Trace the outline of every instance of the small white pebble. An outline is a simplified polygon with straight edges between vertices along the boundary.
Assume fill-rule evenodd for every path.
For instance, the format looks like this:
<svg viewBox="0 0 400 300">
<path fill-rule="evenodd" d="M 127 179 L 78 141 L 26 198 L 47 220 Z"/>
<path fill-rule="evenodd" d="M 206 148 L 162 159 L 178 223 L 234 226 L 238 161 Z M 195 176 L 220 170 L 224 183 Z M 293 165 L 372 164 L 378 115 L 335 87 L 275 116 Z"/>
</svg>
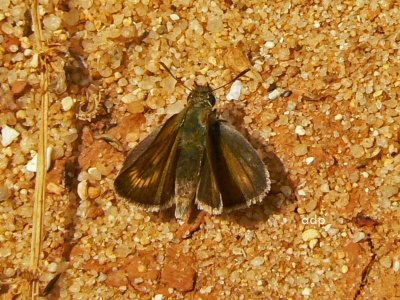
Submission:
<svg viewBox="0 0 400 300">
<path fill-rule="evenodd" d="M 236 80 L 232 85 L 229 92 L 226 97 L 228 101 L 229 100 L 238 100 L 241 94 L 242 88 L 242 84 L 240 80 Z"/>
<path fill-rule="evenodd" d="M 78 195 L 81 200 L 87 200 L 88 198 L 88 185 L 87 180 L 84 180 L 80 182 L 77 187 L 77 191 Z"/>
<path fill-rule="evenodd" d="M 58 16 L 50 14 L 43 18 L 43 22 L 44 26 L 47 30 L 53 31 L 57 30 L 60 26 L 62 22 L 62 21 Z"/>
<path fill-rule="evenodd" d="M 258 266 L 262 266 L 260 265 L 264 264 L 265 260 L 263 257 L 259 256 L 255 257 L 250 263 L 254 266 L 256 267 Z"/>
<path fill-rule="evenodd" d="M 143 283 L 144 281 L 142 277 L 138 277 L 134 279 L 134 282 L 137 284 Z"/>
<path fill-rule="evenodd" d="M 18 51 L 19 47 L 16 45 L 11 45 L 9 48 L 10 52 L 13 52 L 14 53 Z"/>
<path fill-rule="evenodd" d="M 176 14 L 171 14 L 170 16 L 171 20 L 176 21 L 180 19 L 180 17 Z"/>
<path fill-rule="evenodd" d="M 37 160 L 38 154 L 34 154 L 36 155 L 27 163 L 26 168 L 29 171 L 33 172 L 37 172 Z M 53 147 L 49 146 L 51 147 L 47 147 L 46 156 L 46 169 L 47 171 L 50 167 L 51 161 L 51 156 L 53 148 Z"/>
<path fill-rule="evenodd" d="M 350 146 L 350 153 L 351 153 L 353 157 L 357 158 L 361 158 L 365 153 L 365 152 L 364 148 L 360 145 L 357 144 L 355 145 Z"/>
<path fill-rule="evenodd" d="M 339 231 L 339 229 L 337 228 L 331 228 L 327 231 L 330 236 L 335 236 Z"/>
<path fill-rule="evenodd" d="M 299 124 L 297 127 L 296 125 L 295 132 L 296 134 L 302 136 L 304 136 L 306 133 L 305 129 L 301 126 Z"/>
<path fill-rule="evenodd" d="M 369 173 L 364 171 L 364 172 L 361 173 L 364 178 L 368 178 L 369 177 Z"/>
<path fill-rule="evenodd" d="M 305 160 L 306 164 L 309 165 L 315 160 L 315 157 L 307 157 Z"/>
<path fill-rule="evenodd" d="M 275 44 L 275 43 L 271 41 L 268 41 L 264 44 L 266 48 L 270 49 L 274 48 Z"/>
<path fill-rule="evenodd" d="M 339 114 L 335 116 L 334 119 L 338 121 L 343 119 L 343 115 L 341 114 Z"/>
<path fill-rule="evenodd" d="M 106 280 L 107 276 L 106 274 L 100 272 L 100 273 L 98 277 L 98 281 L 101 282 L 105 280 Z"/>
<path fill-rule="evenodd" d="M 275 99 L 281 95 L 281 91 L 278 89 L 277 89 L 273 90 L 273 91 L 269 93 L 268 98 L 270 100 L 271 100 Z"/>
<path fill-rule="evenodd" d="M 12 143 L 20 134 L 18 131 L 6 125 L 4 125 L 2 129 L 2 146 L 5 147 L 6 147 Z"/>
<path fill-rule="evenodd" d="M 160 294 L 158 294 L 154 296 L 153 299 L 154 300 L 164 300 L 164 295 Z"/>
<path fill-rule="evenodd" d="M 305 191 L 302 189 L 300 190 L 298 190 L 298 195 L 301 196 L 306 196 L 307 195 Z"/>
<path fill-rule="evenodd" d="M 325 193 L 328 193 L 330 190 L 330 188 L 328 184 L 327 183 L 323 183 L 320 188 L 321 191 Z"/>
<path fill-rule="evenodd" d="M 32 57 L 29 63 L 29 66 L 33 68 L 37 68 L 39 63 L 39 55 L 38 53 L 34 53 L 32 56 Z"/>
<path fill-rule="evenodd" d="M 206 286 L 208 287 L 204 287 L 200 289 L 200 294 L 210 294 L 212 290 L 212 286 Z"/>
<path fill-rule="evenodd" d="M 305 296 L 310 296 L 311 294 L 311 289 L 310 288 L 306 288 L 302 291 L 302 295 Z"/>
<path fill-rule="evenodd" d="M 71 293 L 78 293 L 80 291 L 81 287 L 78 283 L 73 283 L 75 284 L 70 285 L 68 289 Z"/>
<path fill-rule="evenodd" d="M 313 249 L 318 242 L 318 239 L 314 239 L 310 240 L 309 244 L 309 248 L 312 249 Z"/>
<path fill-rule="evenodd" d="M 353 236 L 353 242 L 356 243 L 364 239 L 365 237 L 365 233 L 363 232 L 356 232 Z"/>
<path fill-rule="evenodd" d="M 214 241 L 218 243 L 222 241 L 222 236 L 220 232 L 218 231 L 216 234 L 215 239 L 214 237 Z"/>
<path fill-rule="evenodd" d="M 122 95 L 121 101 L 125 103 L 126 104 L 128 104 L 138 100 L 138 99 L 137 95 L 134 95 L 133 93 L 129 93 L 127 94 L 123 96 Z"/>
<path fill-rule="evenodd" d="M 400 262 L 399 260 L 395 260 L 397 261 L 394 261 L 393 266 L 393 270 L 394 272 L 398 272 L 400 269 Z"/>
<path fill-rule="evenodd" d="M 54 262 L 53 262 L 49 264 L 48 267 L 47 266 L 49 272 L 53 273 L 57 271 L 57 264 Z"/>
<path fill-rule="evenodd" d="M 305 241 L 309 241 L 313 239 L 317 239 L 321 237 L 321 236 L 318 230 L 314 229 L 307 229 L 309 230 L 305 230 L 302 234 L 302 239 Z"/>
<path fill-rule="evenodd" d="M 341 269 L 341 272 L 345 274 L 347 273 L 349 269 L 347 265 L 343 265 Z"/>
<path fill-rule="evenodd" d="M 65 111 L 67 111 L 71 109 L 74 103 L 72 97 L 68 96 L 66 97 L 61 100 L 62 108 Z"/>
</svg>

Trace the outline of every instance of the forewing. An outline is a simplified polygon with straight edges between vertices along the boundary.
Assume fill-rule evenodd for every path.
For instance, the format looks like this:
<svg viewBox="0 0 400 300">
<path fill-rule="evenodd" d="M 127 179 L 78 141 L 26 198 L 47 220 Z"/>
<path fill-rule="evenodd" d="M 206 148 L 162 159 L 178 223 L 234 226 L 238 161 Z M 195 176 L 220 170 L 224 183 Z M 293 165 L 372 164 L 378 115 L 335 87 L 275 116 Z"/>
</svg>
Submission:
<svg viewBox="0 0 400 300">
<path fill-rule="evenodd" d="M 157 211 L 171 206 L 173 201 L 175 181 L 175 172 L 178 155 L 177 151 L 180 137 L 180 128 L 186 113 L 186 109 L 180 113 L 173 116 L 163 125 L 145 139 L 135 148 L 129 153 L 123 166 L 114 183 L 115 190 L 118 195 L 142 207 L 152 211 Z"/>
<path fill-rule="evenodd" d="M 259 155 L 249 142 L 229 123 L 219 119 L 212 127 L 210 131 L 210 139 L 213 149 L 211 159 L 212 170 L 216 179 L 222 199 L 224 211 L 228 211 L 243 208 L 262 200 L 270 189 L 269 173 Z"/>
</svg>

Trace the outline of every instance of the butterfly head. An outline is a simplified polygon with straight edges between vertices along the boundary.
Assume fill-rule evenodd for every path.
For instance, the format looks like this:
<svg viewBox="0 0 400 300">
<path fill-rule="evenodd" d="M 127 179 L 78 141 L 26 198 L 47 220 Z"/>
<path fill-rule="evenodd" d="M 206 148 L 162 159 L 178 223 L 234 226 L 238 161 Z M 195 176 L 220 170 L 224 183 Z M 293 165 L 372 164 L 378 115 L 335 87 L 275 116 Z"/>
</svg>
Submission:
<svg viewBox="0 0 400 300">
<path fill-rule="evenodd" d="M 204 86 L 195 84 L 197 85 L 196 86 L 191 92 L 189 95 L 188 99 L 188 103 L 197 104 L 204 104 L 208 105 L 213 106 L 215 105 L 216 101 L 215 97 L 213 93 L 213 90 L 208 84 Z"/>
</svg>

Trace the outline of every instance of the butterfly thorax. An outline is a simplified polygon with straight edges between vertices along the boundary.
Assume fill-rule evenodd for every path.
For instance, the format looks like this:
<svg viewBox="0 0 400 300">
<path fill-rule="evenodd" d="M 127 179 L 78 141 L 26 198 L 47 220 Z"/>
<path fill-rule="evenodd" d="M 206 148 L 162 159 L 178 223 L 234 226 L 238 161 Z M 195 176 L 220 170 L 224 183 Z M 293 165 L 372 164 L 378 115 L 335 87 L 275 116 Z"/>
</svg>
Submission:
<svg viewBox="0 0 400 300">
<path fill-rule="evenodd" d="M 204 86 L 198 85 L 196 83 L 196 88 L 190 92 L 192 93 L 189 94 L 188 101 L 189 105 L 198 106 L 196 105 L 206 106 L 210 106 L 212 107 L 215 103 L 215 97 L 213 93 L 213 89 L 208 85 Z"/>
</svg>

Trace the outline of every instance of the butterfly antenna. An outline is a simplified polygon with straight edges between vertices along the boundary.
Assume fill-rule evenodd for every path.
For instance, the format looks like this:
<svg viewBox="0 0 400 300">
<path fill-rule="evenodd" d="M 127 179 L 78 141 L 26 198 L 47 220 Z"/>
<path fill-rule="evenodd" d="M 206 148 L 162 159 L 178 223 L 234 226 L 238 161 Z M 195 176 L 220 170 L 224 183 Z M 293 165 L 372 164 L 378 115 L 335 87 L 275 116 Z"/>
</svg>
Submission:
<svg viewBox="0 0 400 300">
<path fill-rule="evenodd" d="M 176 77 L 170 70 L 163 62 L 160 62 L 161 66 L 173 77 L 176 81 L 190 91 L 193 91 L 183 83 L 181 79 Z"/>
<path fill-rule="evenodd" d="M 212 90 L 213 91 L 217 90 L 226 86 L 232 83 L 244 75 L 249 71 L 250 71 L 249 67 L 248 69 L 246 69 L 241 72 L 233 79 L 227 83 L 223 85 Z"/>
</svg>

